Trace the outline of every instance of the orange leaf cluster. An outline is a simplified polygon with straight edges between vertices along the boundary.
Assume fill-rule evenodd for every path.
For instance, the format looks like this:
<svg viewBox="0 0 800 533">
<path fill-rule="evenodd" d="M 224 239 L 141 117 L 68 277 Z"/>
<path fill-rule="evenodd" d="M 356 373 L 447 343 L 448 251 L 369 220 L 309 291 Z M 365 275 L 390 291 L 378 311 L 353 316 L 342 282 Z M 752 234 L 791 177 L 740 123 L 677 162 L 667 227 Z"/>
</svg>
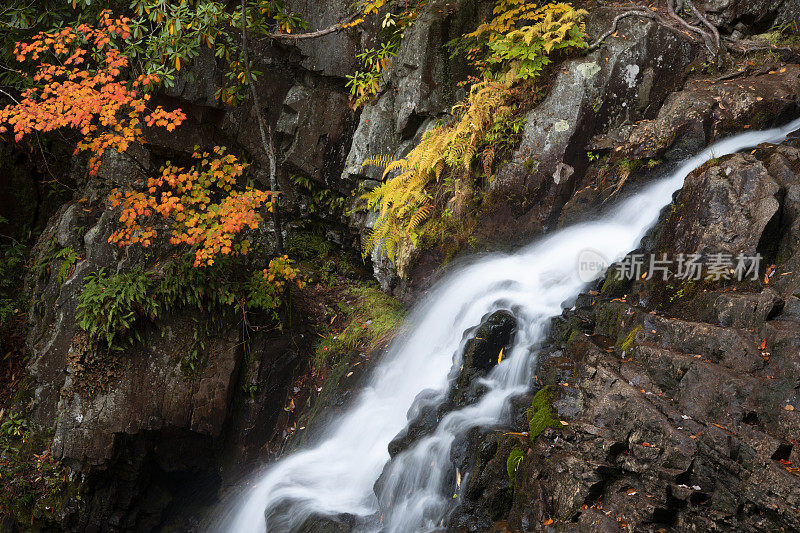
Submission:
<svg viewBox="0 0 800 533">
<path fill-rule="evenodd" d="M 151 245 L 157 236 L 156 224 L 159 219 L 168 220 L 172 230 L 170 241 L 173 245 L 186 244 L 195 252 L 194 266 L 212 265 L 217 254 L 247 253 L 248 242 L 234 243 L 236 236 L 245 228 L 256 229 L 263 219 L 258 211 L 264 206 L 271 211 L 273 192 L 248 188 L 241 192 L 232 190 L 245 168 L 233 155 L 225 154 L 224 148 L 216 147 L 214 157 L 207 153 L 192 155 L 197 161 L 196 167 L 189 170 L 167 164 L 158 177 L 147 179 L 147 192 L 113 190 L 109 199 L 112 208 L 123 207 L 119 220 L 123 227 L 112 234 L 108 240 L 122 246 L 138 243 L 145 247 Z"/>
<path fill-rule="evenodd" d="M 129 83 L 122 76 L 129 66 L 129 60 L 115 47 L 114 38 L 130 38 L 129 18 L 112 19 L 108 11 L 101 15 L 98 28 L 85 24 L 50 32 L 40 32 L 28 43 L 17 43 L 14 52 L 18 62 L 36 61 L 33 79 L 36 85 L 23 92 L 21 101 L 0 110 L 0 134 L 12 128 L 16 142 L 33 131 L 44 132 L 65 128 L 77 130 L 84 136 L 78 144 L 75 153 L 90 151 L 90 174 L 96 174 L 105 150 L 111 148 L 124 153 L 132 142 L 143 142 L 142 121 L 148 126 L 162 126 L 171 131 L 185 120 L 186 116 L 179 108 L 169 113 L 160 106 L 149 112 L 146 105 L 149 97 L 144 90 L 159 79 L 153 74 L 141 75 Z"/>
</svg>

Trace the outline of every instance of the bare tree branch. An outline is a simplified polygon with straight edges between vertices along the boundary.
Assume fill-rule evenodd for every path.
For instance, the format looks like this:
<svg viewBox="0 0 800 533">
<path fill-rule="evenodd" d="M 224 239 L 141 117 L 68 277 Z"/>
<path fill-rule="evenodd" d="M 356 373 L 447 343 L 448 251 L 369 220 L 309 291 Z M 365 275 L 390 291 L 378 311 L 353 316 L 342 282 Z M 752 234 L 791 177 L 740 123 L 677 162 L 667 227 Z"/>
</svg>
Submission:
<svg viewBox="0 0 800 533">
<path fill-rule="evenodd" d="M 2 89 L 0 89 L 0 92 L 9 98 L 18 105 L 20 105 L 20 102 L 13 96 L 9 93 Z"/>
<path fill-rule="evenodd" d="M 277 33 L 266 34 L 262 39 L 269 39 L 292 40 L 294 41 L 307 39 L 316 38 L 342 30 L 358 16 L 358 14 L 354 14 L 344 21 L 335 24 L 324 29 L 306 33 L 291 34 Z"/>
<path fill-rule="evenodd" d="M 242 0 L 242 50 L 246 80 L 253 103 L 263 147 L 269 161 L 269 175 L 270 187 L 273 192 L 278 193 L 279 191 L 276 174 L 277 170 L 274 142 L 271 127 L 266 125 L 262 115 L 258 94 L 253 83 L 249 62 L 246 23 L 246 11 L 245 0 Z M 278 199 L 277 195 L 272 198 L 272 215 L 276 236 L 277 251 L 279 255 L 284 255 L 284 247 Z"/>
</svg>

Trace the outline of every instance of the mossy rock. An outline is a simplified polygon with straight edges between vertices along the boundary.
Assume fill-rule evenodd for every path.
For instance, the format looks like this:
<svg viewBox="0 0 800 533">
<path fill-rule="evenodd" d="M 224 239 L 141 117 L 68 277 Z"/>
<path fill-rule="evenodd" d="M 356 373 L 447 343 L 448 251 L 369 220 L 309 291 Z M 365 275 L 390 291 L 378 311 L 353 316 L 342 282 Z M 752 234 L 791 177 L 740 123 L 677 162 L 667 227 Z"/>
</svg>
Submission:
<svg viewBox="0 0 800 533">
<path fill-rule="evenodd" d="M 554 416 L 555 414 L 552 404 L 553 396 L 548 386 L 536 393 L 531 406 L 527 411 L 527 416 L 529 423 L 529 438 L 532 443 L 547 427 L 560 428 L 564 425 Z"/>
<path fill-rule="evenodd" d="M 524 457 L 524 452 L 520 446 L 515 445 L 512 449 L 506 462 L 507 472 L 512 484 L 515 480 L 516 472 L 521 462 Z"/>
<path fill-rule="evenodd" d="M 600 294 L 604 297 L 612 299 L 615 298 L 619 298 L 629 293 L 633 280 L 623 277 L 621 280 L 618 275 L 618 271 L 617 267 L 611 266 L 608 270 L 604 281 L 600 290 Z"/>
<path fill-rule="evenodd" d="M 642 326 L 637 326 L 629 331 L 622 339 L 618 340 L 615 350 L 621 354 L 630 351 L 633 346 L 635 340 L 638 333 L 643 330 Z"/>
</svg>

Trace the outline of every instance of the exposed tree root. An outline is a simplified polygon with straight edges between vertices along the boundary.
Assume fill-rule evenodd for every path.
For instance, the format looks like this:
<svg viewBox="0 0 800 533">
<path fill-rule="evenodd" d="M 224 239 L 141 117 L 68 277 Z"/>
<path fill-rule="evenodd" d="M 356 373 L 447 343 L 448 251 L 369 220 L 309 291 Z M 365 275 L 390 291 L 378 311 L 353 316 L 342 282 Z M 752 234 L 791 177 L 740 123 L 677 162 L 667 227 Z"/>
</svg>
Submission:
<svg viewBox="0 0 800 533">
<path fill-rule="evenodd" d="M 618 15 L 614 18 L 610 29 L 604 33 L 593 43 L 588 47 L 587 51 L 592 51 L 598 48 L 604 41 L 607 38 L 617 30 L 617 25 L 621 19 L 631 16 L 636 16 L 656 20 L 660 22 L 660 16 L 653 12 L 644 8 L 629 10 Z"/>
<path fill-rule="evenodd" d="M 587 48 L 590 52 L 602 44 L 604 40 L 614 33 L 620 20 L 631 16 L 651 19 L 671 31 L 694 42 L 702 41 L 711 55 L 717 56 L 722 49 L 718 30 L 705 16 L 702 12 L 695 7 L 691 0 L 666 0 L 666 4 L 669 18 L 644 6 L 636 6 L 618 15 L 614 18 L 610 29 L 602 35 Z M 701 24 L 709 29 L 706 30 L 697 25 L 691 24 L 677 14 L 683 10 L 685 3 L 690 8 Z"/>
<path fill-rule="evenodd" d="M 721 50 L 720 36 L 717 28 L 711 23 L 709 21 L 705 15 L 699 11 L 691 0 L 686 0 L 692 11 L 697 17 L 711 32 L 717 51 Z"/>
</svg>

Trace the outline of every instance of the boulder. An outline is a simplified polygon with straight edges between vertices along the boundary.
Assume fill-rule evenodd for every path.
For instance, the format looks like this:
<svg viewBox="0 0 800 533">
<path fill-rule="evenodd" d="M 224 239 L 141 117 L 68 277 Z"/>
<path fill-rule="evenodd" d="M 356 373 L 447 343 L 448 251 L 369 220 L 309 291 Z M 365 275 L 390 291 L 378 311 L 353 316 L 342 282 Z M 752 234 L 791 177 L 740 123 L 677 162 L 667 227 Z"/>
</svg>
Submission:
<svg viewBox="0 0 800 533">
<path fill-rule="evenodd" d="M 797 114 L 800 98 L 800 65 L 787 64 L 761 73 L 717 82 L 710 80 L 697 80 L 683 90 L 669 95 L 655 118 L 642 121 L 629 128 L 617 130 L 596 137 L 593 141 L 596 148 L 612 148 L 628 159 L 663 158 L 677 161 L 693 155 L 708 144 L 733 133 L 741 131 L 742 127 L 762 129 L 787 121 Z"/>
<path fill-rule="evenodd" d="M 465 343 L 461 368 L 457 377 L 452 385 L 448 396 L 455 405 L 459 406 L 476 401 L 484 392 L 484 386 L 478 382 L 478 378 L 485 376 L 498 362 L 501 350 L 508 351 L 513 343 L 517 328 L 517 322 L 513 314 L 507 311 L 501 310 L 493 313 L 484 319 L 480 325 Z"/>
</svg>

